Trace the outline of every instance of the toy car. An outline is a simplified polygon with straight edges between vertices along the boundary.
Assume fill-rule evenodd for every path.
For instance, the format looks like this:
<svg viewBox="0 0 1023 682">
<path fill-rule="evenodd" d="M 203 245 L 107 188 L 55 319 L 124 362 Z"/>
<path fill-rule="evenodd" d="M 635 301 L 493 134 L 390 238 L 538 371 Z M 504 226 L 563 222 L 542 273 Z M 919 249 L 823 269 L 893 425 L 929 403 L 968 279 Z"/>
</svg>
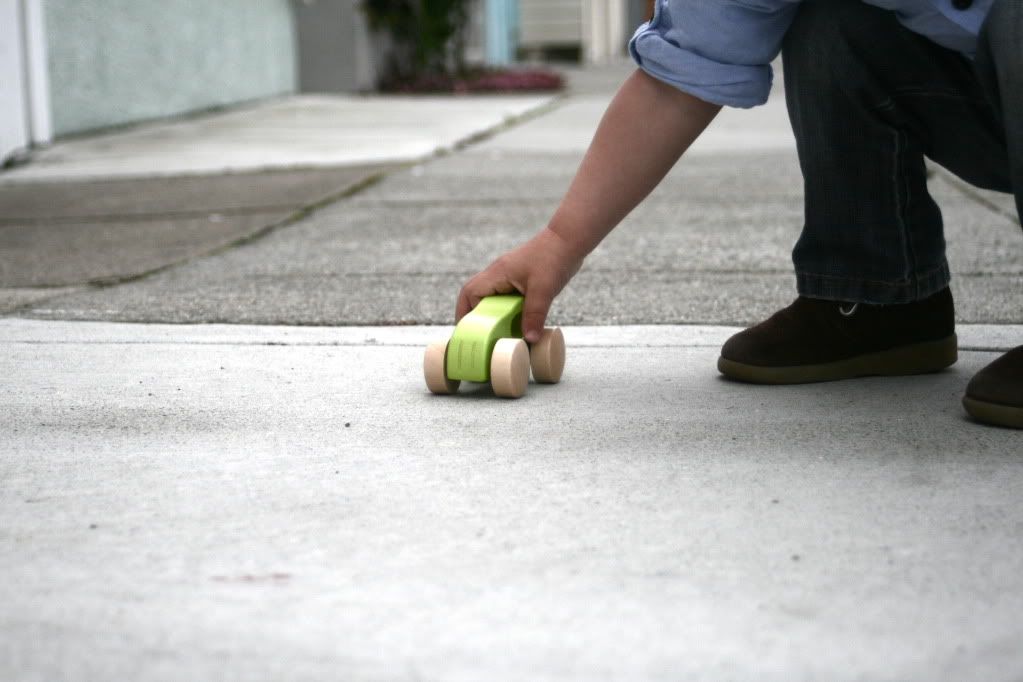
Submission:
<svg viewBox="0 0 1023 682">
<path fill-rule="evenodd" d="M 491 383 L 494 393 L 500 397 L 519 398 L 526 392 L 530 371 L 537 383 L 557 383 L 561 378 L 565 361 L 565 347 L 563 334 L 559 328 L 545 328 L 538 342 L 529 347 L 522 337 L 521 324 L 523 301 L 522 295 L 498 295 L 485 298 L 458 323 L 450 341 L 431 344 L 427 347 L 424 360 L 424 373 L 427 387 L 434 394 L 454 394 L 462 381 Z"/>
</svg>

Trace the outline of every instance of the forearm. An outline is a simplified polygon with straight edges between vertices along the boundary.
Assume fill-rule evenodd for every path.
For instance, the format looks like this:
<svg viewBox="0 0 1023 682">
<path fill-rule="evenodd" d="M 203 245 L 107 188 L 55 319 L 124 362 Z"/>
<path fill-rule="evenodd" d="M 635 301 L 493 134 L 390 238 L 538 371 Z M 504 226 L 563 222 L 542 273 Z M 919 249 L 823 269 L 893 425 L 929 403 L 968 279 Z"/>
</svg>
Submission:
<svg viewBox="0 0 1023 682">
<path fill-rule="evenodd" d="M 622 86 L 603 117 L 592 142 L 569 189 L 547 227 L 582 257 L 589 253 L 625 216 L 649 194 L 716 115 L 721 108 L 680 91 L 637 70 Z"/>
<path fill-rule="evenodd" d="M 460 319 L 477 305 L 483 297 L 499 293 L 519 292 L 525 295 L 521 326 L 528 342 L 533 343 L 539 340 L 551 303 L 580 267 L 584 258 L 658 183 L 718 112 L 721 107 L 696 99 L 637 70 L 623 85 L 607 110 L 572 184 L 547 227 L 527 242 L 501 256 L 465 284 L 459 294 L 455 319 Z"/>
</svg>

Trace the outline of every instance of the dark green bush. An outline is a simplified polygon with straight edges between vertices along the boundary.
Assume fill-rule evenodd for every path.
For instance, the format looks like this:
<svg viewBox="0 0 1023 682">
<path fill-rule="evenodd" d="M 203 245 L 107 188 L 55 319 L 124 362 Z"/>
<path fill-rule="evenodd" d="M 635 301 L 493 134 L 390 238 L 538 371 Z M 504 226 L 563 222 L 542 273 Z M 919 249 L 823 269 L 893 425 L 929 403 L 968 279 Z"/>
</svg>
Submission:
<svg viewBox="0 0 1023 682">
<path fill-rule="evenodd" d="M 471 0 L 363 0 L 362 6 L 372 30 L 387 33 L 391 39 L 391 48 L 384 80 L 394 82 L 414 79 L 425 74 L 457 74 L 465 71 L 464 52 Z"/>
</svg>

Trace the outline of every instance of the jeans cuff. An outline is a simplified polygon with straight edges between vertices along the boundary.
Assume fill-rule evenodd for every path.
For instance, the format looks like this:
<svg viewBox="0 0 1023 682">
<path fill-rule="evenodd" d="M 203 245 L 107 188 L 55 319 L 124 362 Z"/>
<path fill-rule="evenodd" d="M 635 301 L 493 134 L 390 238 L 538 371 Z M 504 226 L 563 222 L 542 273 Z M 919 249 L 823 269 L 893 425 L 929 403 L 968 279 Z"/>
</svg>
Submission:
<svg viewBox="0 0 1023 682">
<path fill-rule="evenodd" d="M 913 279 L 893 282 L 885 282 L 796 271 L 797 289 L 799 294 L 808 298 L 881 305 L 909 303 L 924 299 L 946 288 L 950 284 L 951 276 L 947 261 L 937 268 L 917 276 Z"/>
</svg>

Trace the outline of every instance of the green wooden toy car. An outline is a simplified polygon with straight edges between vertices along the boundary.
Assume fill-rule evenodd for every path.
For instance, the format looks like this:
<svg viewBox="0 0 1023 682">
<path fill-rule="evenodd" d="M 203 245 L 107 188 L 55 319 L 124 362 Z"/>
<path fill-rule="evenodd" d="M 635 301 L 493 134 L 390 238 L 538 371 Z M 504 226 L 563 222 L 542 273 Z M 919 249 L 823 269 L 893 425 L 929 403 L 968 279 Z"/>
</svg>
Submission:
<svg viewBox="0 0 1023 682">
<path fill-rule="evenodd" d="M 428 389 L 435 394 L 451 394 L 457 392 L 461 381 L 483 383 L 490 382 L 495 394 L 502 397 L 517 398 L 525 394 L 531 368 L 535 381 L 542 383 L 557 383 L 561 378 L 565 361 L 565 346 L 562 331 L 557 328 L 545 329 L 539 341 L 530 347 L 523 339 L 521 325 L 523 299 L 522 295 L 498 295 L 485 298 L 458 323 L 450 340 L 432 344 L 427 348 L 424 361 L 424 373 Z"/>
</svg>

